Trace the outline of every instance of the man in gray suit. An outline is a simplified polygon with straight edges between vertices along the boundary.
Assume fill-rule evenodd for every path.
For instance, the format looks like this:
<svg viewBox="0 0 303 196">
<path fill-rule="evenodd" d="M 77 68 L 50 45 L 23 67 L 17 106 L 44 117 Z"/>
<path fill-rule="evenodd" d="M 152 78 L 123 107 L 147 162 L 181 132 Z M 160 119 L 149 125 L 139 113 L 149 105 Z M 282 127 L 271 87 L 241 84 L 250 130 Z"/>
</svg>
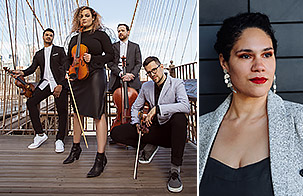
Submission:
<svg viewBox="0 0 303 196">
<path fill-rule="evenodd" d="M 190 107 L 183 80 L 173 78 L 164 72 L 164 68 L 157 57 L 147 57 L 143 64 L 148 76 L 153 80 L 144 83 L 136 100 L 132 106 L 131 114 L 132 118 L 130 124 L 124 124 L 113 128 L 111 132 L 112 139 L 118 143 L 126 144 L 137 148 L 138 136 L 139 131 L 141 128 L 140 121 L 138 113 L 147 101 L 151 109 L 147 115 L 145 122 L 150 132 L 142 135 L 140 150 L 141 148 L 141 155 L 139 159 L 139 163 L 150 163 L 157 151 L 159 146 L 171 148 L 171 165 L 170 176 L 167 185 L 168 190 L 172 192 L 181 192 L 183 188 L 180 176 L 180 166 L 182 165 L 183 155 L 187 133 L 187 119 L 184 113 L 189 113 Z"/>
<path fill-rule="evenodd" d="M 121 86 L 121 80 L 128 82 L 128 86 L 133 88 L 138 91 L 141 87 L 141 83 L 139 78 L 139 74 L 142 64 L 142 59 L 140 50 L 139 45 L 128 40 L 129 34 L 130 33 L 128 25 L 124 24 L 119 24 L 117 28 L 120 41 L 113 44 L 114 58 L 113 62 L 109 63 L 108 65 L 111 70 L 110 80 L 109 85 L 109 89 L 112 93 Z M 127 74 L 123 75 L 122 68 L 122 63 L 121 59 L 122 55 L 126 57 L 126 73 Z"/>
</svg>

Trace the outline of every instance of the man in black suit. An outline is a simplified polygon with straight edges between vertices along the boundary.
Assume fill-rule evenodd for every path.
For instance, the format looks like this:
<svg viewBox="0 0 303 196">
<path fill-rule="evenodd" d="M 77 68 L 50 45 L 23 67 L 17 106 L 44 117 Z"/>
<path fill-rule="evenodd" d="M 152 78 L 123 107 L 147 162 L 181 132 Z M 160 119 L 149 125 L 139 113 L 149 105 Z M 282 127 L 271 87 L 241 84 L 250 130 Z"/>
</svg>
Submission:
<svg viewBox="0 0 303 196">
<path fill-rule="evenodd" d="M 133 88 L 138 91 L 141 87 L 141 83 L 139 78 L 139 74 L 142 64 L 142 59 L 140 50 L 139 45 L 128 40 L 129 34 L 130 33 L 128 25 L 124 24 L 119 24 L 117 28 L 120 41 L 113 44 L 114 58 L 113 62 L 109 63 L 108 65 L 111 70 L 110 80 L 109 85 L 109 89 L 112 93 L 119 87 L 121 86 L 121 80 L 128 82 L 128 86 Z M 126 73 L 127 74 L 123 75 L 122 68 L 122 63 L 121 59 L 122 55 L 126 57 Z"/>
<path fill-rule="evenodd" d="M 14 71 L 16 77 L 22 75 L 27 76 L 35 72 L 35 70 L 40 66 L 41 76 L 40 81 L 34 92 L 32 97 L 27 100 L 27 107 L 29 111 L 30 118 L 32 122 L 35 133 L 34 142 L 27 147 L 30 149 L 36 149 L 44 142 L 49 138 L 43 131 L 42 126 L 40 120 L 40 116 L 38 108 L 38 104 L 43 100 L 51 95 L 55 96 L 55 101 L 57 109 L 59 116 L 59 130 L 56 136 L 55 149 L 56 152 L 59 153 L 64 151 L 64 143 L 63 143 L 65 135 L 67 122 L 67 93 L 65 77 L 65 69 L 66 55 L 62 47 L 55 46 L 52 44 L 54 36 L 54 31 L 49 28 L 43 31 L 44 48 L 38 51 L 35 55 L 33 59 L 32 65 L 26 69 L 22 71 Z"/>
</svg>

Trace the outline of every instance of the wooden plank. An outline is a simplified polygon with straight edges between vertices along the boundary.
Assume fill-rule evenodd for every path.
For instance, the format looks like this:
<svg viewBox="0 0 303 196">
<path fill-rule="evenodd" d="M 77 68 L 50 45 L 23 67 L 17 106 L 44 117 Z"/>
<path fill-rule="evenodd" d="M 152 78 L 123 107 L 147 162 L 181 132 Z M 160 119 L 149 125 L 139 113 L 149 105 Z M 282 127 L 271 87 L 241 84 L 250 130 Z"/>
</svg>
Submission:
<svg viewBox="0 0 303 196">
<path fill-rule="evenodd" d="M 54 153 L 54 146 L 55 136 L 51 135 L 47 141 L 39 148 L 34 150 L 27 149 L 27 146 L 33 141 L 33 136 L 1 135 L 0 140 L 1 145 L 0 152 L 0 195 L 20 195 L 24 196 L 29 195 L 52 195 L 56 196 L 63 195 L 122 195 L 172 195 L 167 190 L 166 185 L 168 178 L 168 173 L 170 166 L 170 149 L 164 148 L 160 148 L 154 159 L 150 164 L 144 165 L 139 164 L 138 176 L 138 180 L 133 180 L 133 170 L 135 155 L 135 149 L 130 146 L 127 150 L 125 147 L 116 145 L 107 145 L 106 153 L 109 162 L 100 177 L 92 178 L 86 178 L 87 173 L 93 165 L 96 151 L 96 139 L 92 136 L 88 136 L 89 148 L 86 149 L 84 143 L 81 144 L 83 150 L 80 159 L 71 164 L 65 165 L 61 162 L 68 156 L 72 141 L 71 137 L 66 138 L 66 151 L 60 154 Z M 181 177 L 183 182 L 184 188 L 181 195 L 197 195 L 196 148 L 190 144 L 186 144 L 183 165 L 181 168 Z"/>
</svg>

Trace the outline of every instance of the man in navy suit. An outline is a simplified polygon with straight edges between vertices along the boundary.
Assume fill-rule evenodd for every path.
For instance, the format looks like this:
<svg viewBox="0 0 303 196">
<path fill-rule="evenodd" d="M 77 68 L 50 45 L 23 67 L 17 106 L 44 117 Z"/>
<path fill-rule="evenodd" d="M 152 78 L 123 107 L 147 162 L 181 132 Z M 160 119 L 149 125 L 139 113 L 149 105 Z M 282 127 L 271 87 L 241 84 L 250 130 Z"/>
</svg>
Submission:
<svg viewBox="0 0 303 196">
<path fill-rule="evenodd" d="M 26 69 L 22 71 L 14 71 L 16 77 L 20 75 L 27 76 L 35 72 L 38 67 L 40 67 L 41 74 L 40 81 L 34 92 L 32 97 L 27 100 L 27 107 L 29 111 L 30 118 L 32 122 L 35 133 L 34 142 L 27 147 L 30 149 L 36 149 L 44 142 L 49 138 L 44 132 L 41 124 L 39 111 L 37 105 L 43 100 L 51 95 L 55 96 L 55 102 L 57 109 L 59 117 L 59 130 L 56 136 L 55 149 L 56 152 L 59 153 L 64 151 L 64 143 L 63 143 L 66 131 L 67 115 L 67 93 L 65 77 L 65 69 L 66 55 L 63 48 L 53 45 L 54 33 L 52 29 L 49 28 L 43 31 L 44 48 L 35 53 L 31 66 Z"/>
<path fill-rule="evenodd" d="M 117 28 L 120 41 L 113 44 L 114 58 L 113 62 L 109 63 L 108 65 L 111 70 L 110 80 L 109 85 L 109 89 L 112 93 L 121 86 L 121 80 L 128 82 L 128 86 L 133 88 L 138 91 L 141 87 L 141 81 L 140 83 L 139 73 L 142 66 L 142 59 L 140 50 L 139 45 L 128 40 L 129 35 L 130 33 L 128 25 L 124 24 L 119 24 Z M 126 57 L 126 73 L 124 76 L 122 70 L 122 63 L 121 59 L 122 55 Z"/>
</svg>

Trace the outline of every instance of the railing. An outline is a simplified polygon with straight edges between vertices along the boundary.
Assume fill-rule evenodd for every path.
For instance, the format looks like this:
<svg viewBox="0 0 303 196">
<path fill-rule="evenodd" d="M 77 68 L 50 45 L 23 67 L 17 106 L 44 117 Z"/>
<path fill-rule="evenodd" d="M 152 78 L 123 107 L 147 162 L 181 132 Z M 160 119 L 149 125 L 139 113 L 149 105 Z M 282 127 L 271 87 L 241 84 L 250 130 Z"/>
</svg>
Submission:
<svg viewBox="0 0 303 196">
<path fill-rule="evenodd" d="M 27 99 L 19 94 L 19 89 L 14 84 L 14 79 L 6 74 L 2 69 L 0 72 L 0 113 L 0 122 L 0 130 L 1 134 L 34 134 L 28 111 L 26 108 L 26 101 Z M 55 105 L 53 96 L 50 96 L 40 103 L 40 119 L 44 130 L 49 134 L 55 134 L 58 126 L 58 120 L 57 109 Z M 189 98 L 191 107 L 191 111 L 188 117 L 189 122 L 188 127 L 188 139 L 196 145 L 197 138 L 196 133 L 197 113 L 196 96 L 195 92 L 189 94 Z M 178 78 L 184 79 L 186 84 L 192 85 L 196 89 L 196 84 L 190 82 L 195 80 L 195 74 L 194 72 L 196 63 L 192 63 L 174 67 L 172 65 L 170 71 L 175 73 Z M 107 92 L 106 95 L 106 115 L 109 129 L 112 122 L 116 115 L 116 109 L 114 106 L 111 93 Z M 95 134 L 96 126 L 92 118 L 86 117 L 84 119 L 84 127 L 86 134 Z M 68 115 L 69 113 L 67 125 L 68 129 L 68 134 L 72 134 L 73 126 L 73 120 L 71 100 L 69 95 Z M 31 81 L 33 82 L 35 78 L 39 78 L 32 75 Z M 107 74 L 109 79 L 109 71 L 107 68 Z"/>
<path fill-rule="evenodd" d="M 173 61 L 169 62 L 171 63 L 167 69 L 172 77 L 183 79 L 185 81 L 185 85 L 189 100 L 190 104 L 190 112 L 188 116 L 188 140 L 195 144 L 197 144 L 197 80 L 196 78 L 197 62 L 190 63 L 182 65 L 177 66 L 173 65 Z"/>
</svg>

